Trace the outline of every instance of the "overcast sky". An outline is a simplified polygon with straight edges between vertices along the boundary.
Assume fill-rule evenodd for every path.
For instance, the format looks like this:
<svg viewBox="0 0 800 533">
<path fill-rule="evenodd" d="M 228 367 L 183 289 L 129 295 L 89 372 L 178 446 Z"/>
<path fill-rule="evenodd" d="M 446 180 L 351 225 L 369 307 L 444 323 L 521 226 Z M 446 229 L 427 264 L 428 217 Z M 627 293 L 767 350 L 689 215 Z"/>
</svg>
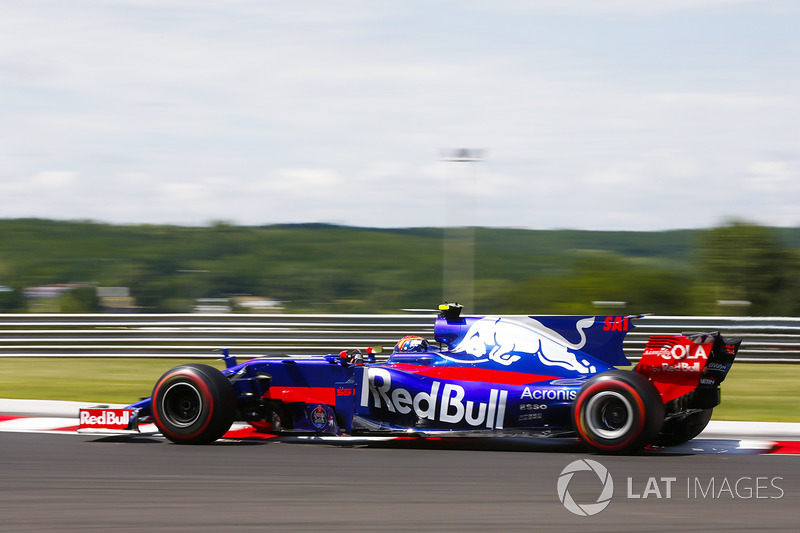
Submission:
<svg viewBox="0 0 800 533">
<path fill-rule="evenodd" d="M 25 0 L 0 3 L 0 218 L 35 217 L 131 223 L 205 224 L 217 220 L 250 225 L 309 222 L 388 227 L 467 225 L 512 227 L 652 230 L 714 226 L 734 217 L 779 226 L 800 226 L 800 4 L 795 0 L 463 0 L 394 1 L 146 0 Z M 446 162 L 451 148 L 482 149 L 480 162 Z"/>
</svg>

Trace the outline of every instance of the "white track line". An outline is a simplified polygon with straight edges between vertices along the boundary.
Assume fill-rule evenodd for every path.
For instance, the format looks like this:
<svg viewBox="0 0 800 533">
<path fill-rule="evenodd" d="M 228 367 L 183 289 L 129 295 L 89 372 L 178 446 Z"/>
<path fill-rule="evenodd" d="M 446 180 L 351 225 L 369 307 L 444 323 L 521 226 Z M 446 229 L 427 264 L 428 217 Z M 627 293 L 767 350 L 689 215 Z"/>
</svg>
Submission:
<svg viewBox="0 0 800 533">
<path fill-rule="evenodd" d="M 86 402 L 65 402 L 61 401 L 0 399 L 0 416 L 6 415 L 16 417 L 10 420 L 0 420 L 0 431 L 29 432 L 48 432 L 78 425 L 78 409 L 99 406 L 121 408 L 124 404 L 109 404 Z M 755 422 L 737 421 L 718 421 L 712 420 L 704 432 L 694 442 L 702 441 L 733 440 L 740 441 L 740 447 L 744 449 L 748 446 L 758 449 L 764 446 L 765 442 L 771 441 L 800 440 L 800 423 Z M 233 429 L 240 429 L 250 427 L 246 424 L 236 424 Z M 153 428 L 142 426 L 142 432 L 153 432 Z M 338 440 L 342 437 L 331 437 Z M 316 436 L 318 443 L 321 438 Z"/>
</svg>

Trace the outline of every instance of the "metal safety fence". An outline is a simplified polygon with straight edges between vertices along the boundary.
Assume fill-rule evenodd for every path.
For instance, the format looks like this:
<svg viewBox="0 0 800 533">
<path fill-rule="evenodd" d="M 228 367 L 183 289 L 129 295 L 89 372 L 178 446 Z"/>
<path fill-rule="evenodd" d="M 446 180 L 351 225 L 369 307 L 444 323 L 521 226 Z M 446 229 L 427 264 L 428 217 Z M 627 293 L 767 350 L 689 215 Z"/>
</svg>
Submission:
<svg viewBox="0 0 800 533">
<path fill-rule="evenodd" d="M 305 314 L 0 314 L 0 357 L 60 357 L 215 358 L 219 348 L 228 348 L 236 357 L 249 358 L 261 355 L 313 355 L 369 346 L 380 346 L 386 356 L 398 339 L 407 334 L 417 334 L 432 338 L 435 314 L 341 314 L 337 315 Z M 743 338 L 737 361 L 800 363 L 800 318 L 774 317 L 712 317 L 648 316 L 635 320 L 636 328 L 627 335 L 624 346 L 625 354 L 633 361 L 637 360 L 650 336 L 700 332 L 721 331 L 725 336 Z"/>
</svg>

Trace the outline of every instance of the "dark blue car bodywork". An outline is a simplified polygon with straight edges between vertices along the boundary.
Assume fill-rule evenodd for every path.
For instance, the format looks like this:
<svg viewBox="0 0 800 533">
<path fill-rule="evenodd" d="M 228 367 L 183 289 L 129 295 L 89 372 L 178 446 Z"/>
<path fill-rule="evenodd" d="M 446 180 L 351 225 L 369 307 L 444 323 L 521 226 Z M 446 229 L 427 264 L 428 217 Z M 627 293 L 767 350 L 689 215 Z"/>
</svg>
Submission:
<svg viewBox="0 0 800 533">
<path fill-rule="evenodd" d="M 707 360 L 695 368 L 698 379 L 675 399 L 660 395 L 650 376 L 614 369 L 629 364 L 622 350 L 622 340 L 633 327 L 633 316 L 460 316 L 460 306 L 444 306 L 433 328 L 436 344 L 423 352 L 393 353 L 385 362 L 352 360 L 345 354 L 303 358 L 265 357 L 239 363 L 225 352 L 226 369 L 220 372 L 203 365 L 184 365 L 166 373 L 156 385 L 152 397 L 129 406 L 141 421 L 152 420 L 171 441 L 190 443 L 208 442 L 221 436 L 234 420 L 246 421 L 259 431 L 281 434 L 356 435 L 497 435 L 578 436 L 598 450 L 625 453 L 648 445 L 663 427 L 680 426 L 680 439 L 704 426 L 718 400 L 718 385 L 727 373 L 738 345 L 723 357 L 718 338 L 703 339 L 718 368 L 726 366 L 713 384 L 714 392 L 700 394 L 699 375 L 706 374 Z M 661 372 L 656 378 L 671 379 L 675 373 Z M 667 353 L 660 347 L 654 358 Z"/>
</svg>

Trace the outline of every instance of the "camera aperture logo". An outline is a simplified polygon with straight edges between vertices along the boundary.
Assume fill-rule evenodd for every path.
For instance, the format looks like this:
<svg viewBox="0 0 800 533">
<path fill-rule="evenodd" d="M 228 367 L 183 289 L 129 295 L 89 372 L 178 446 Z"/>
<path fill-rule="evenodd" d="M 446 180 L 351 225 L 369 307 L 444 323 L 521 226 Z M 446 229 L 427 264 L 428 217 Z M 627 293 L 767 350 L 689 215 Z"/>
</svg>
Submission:
<svg viewBox="0 0 800 533">
<path fill-rule="evenodd" d="M 579 516 L 592 516 L 598 514 L 608 506 L 613 495 L 614 487 L 613 480 L 607 469 L 601 463 L 588 459 L 579 459 L 566 466 L 560 474 L 557 485 L 557 492 L 560 500 L 567 510 Z M 581 471 L 594 471 L 603 486 L 600 494 L 595 502 L 579 504 L 574 500 L 569 491 L 569 485 L 575 473 Z"/>
<path fill-rule="evenodd" d="M 684 479 L 673 476 L 641 476 L 628 476 L 626 480 L 626 499 L 631 502 L 643 502 L 647 500 L 694 499 L 711 500 L 778 500 L 784 498 L 785 492 L 781 485 L 784 479 L 782 476 L 743 476 L 736 478 L 730 478 L 726 476 L 712 476 L 708 477 L 688 476 Z M 568 511 L 579 516 L 593 516 L 601 512 L 609 505 L 614 494 L 614 484 L 611 474 L 605 466 L 598 462 L 588 459 L 579 459 L 568 464 L 561 472 L 557 484 L 557 493 L 560 501 Z M 574 480 L 573 493 L 580 495 L 577 501 L 569 489 Z M 582 473 L 575 482 L 575 473 Z M 594 479 L 595 475 L 599 484 Z"/>
</svg>

